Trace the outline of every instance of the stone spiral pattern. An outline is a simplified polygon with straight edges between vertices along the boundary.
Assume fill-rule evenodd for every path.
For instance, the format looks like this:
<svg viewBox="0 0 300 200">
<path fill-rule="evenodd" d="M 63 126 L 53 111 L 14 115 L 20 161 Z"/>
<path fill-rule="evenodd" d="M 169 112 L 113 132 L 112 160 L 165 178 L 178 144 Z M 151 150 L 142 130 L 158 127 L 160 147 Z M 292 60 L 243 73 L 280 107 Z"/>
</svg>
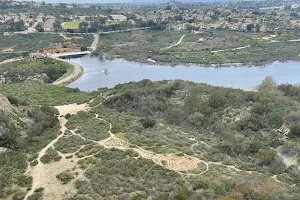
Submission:
<svg viewBox="0 0 300 200">
<path fill-rule="evenodd" d="M 168 155 L 166 156 L 159 156 L 153 159 L 154 162 L 167 168 L 171 170 L 178 171 L 188 171 L 197 168 L 199 161 L 198 159 L 186 156 L 184 157 L 180 157 L 172 155 Z"/>
<path fill-rule="evenodd" d="M 110 139 L 104 142 L 105 146 L 110 147 L 129 147 L 129 144 L 126 142 L 122 140 L 116 139 Z"/>
</svg>

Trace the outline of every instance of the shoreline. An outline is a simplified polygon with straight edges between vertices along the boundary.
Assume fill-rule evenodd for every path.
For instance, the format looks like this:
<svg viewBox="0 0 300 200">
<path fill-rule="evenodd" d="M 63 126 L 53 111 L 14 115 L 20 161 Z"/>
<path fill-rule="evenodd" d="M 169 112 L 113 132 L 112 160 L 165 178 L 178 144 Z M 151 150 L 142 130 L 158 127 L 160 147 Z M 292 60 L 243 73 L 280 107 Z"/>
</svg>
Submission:
<svg viewBox="0 0 300 200">
<path fill-rule="evenodd" d="M 73 73 L 68 76 L 59 80 L 59 79 L 52 83 L 50 84 L 57 85 L 66 85 L 70 84 L 75 81 L 79 79 L 84 73 L 84 68 L 78 64 L 71 61 L 70 61 L 63 59 L 55 57 L 51 57 L 50 55 L 50 58 L 61 61 L 67 63 L 68 63 L 74 66 Z"/>
<path fill-rule="evenodd" d="M 275 60 L 262 62 L 256 63 L 216 63 L 214 64 L 190 63 L 170 62 L 158 61 L 151 58 L 147 58 L 147 60 L 133 59 L 123 58 L 125 57 L 112 56 L 114 57 L 109 57 L 105 59 L 107 60 L 120 59 L 130 62 L 132 62 L 140 64 L 145 64 L 155 66 L 168 66 L 175 67 L 179 66 L 192 67 L 190 66 L 197 67 L 213 67 L 217 68 L 228 67 L 264 67 L 275 62 L 281 62 L 283 63 L 291 61 L 299 62 L 300 60 L 294 59 L 289 59 Z M 96 54 L 92 54 L 89 56 L 96 56 L 101 57 L 104 55 Z"/>
</svg>

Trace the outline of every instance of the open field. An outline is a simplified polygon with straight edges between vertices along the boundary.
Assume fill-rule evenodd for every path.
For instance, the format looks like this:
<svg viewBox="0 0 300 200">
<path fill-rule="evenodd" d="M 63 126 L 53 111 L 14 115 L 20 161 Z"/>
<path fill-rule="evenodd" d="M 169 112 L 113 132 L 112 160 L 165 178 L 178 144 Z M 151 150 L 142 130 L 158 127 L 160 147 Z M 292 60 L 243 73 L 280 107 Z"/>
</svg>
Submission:
<svg viewBox="0 0 300 200">
<path fill-rule="evenodd" d="M 78 29 L 79 25 L 82 21 L 73 21 L 69 22 L 65 22 L 61 23 L 63 24 L 63 29 Z M 86 22 L 90 23 L 87 21 L 86 21 Z"/>
<path fill-rule="evenodd" d="M 80 23 L 80 21 L 74 21 L 70 22 L 63 22 L 63 28 L 66 29 L 78 29 L 78 27 Z"/>
<path fill-rule="evenodd" d="M 214 64 L 233 63 L 260 64 L 277 60 L 283 61 L 288 60 L 300 60 L 298 46 L 300 35 L 291 35 L 272 37 L 266 37 L 269 35 L 258 33 L 248 33 L 229 31 L 220 31 L 216 30 L 210 31 L 205 31 L 195 34 L 184 31 L 171 32 L 165 31 L 155 31 L 143 31 L 123 33 L 118 33 L 101 36 L 98 52 L 100 54 L 106 54 L 112 57 L 121 57 L 133 61 L 146 62 L 150 58 L 156 62 L 181 63 Z"/>
</svg>

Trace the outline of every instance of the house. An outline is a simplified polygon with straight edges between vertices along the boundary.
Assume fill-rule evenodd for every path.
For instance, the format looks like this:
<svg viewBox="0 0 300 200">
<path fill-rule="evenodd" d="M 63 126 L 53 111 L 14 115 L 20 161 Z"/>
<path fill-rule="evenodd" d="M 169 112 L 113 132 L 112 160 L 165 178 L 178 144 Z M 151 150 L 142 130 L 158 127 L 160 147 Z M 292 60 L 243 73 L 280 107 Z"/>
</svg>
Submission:
<svg viewBox="0 0 300 200">
<path fill-rule="evenodd" d="M 30 57 L 30 59 L 34 60 L 41 59 L 46 57 L 44 54 L 40 53 L 31 53 L 29 57 Z"/>
<path fill-rule="evenodd" d="M 127 21 L 127 17 L 123 15 L 110 15 L 113 20 L 115 21 L 122 22 Z"/>
</svg>

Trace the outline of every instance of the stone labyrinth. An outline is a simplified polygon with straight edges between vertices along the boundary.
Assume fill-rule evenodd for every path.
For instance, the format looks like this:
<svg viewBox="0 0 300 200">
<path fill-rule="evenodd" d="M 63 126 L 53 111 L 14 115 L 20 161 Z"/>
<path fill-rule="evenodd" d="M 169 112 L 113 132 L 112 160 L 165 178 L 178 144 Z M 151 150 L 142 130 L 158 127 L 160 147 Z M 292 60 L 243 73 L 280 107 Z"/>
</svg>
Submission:
<svg viewBox="0 0 300 200">
<path fill-rule="evenodd" d="M 125 142 L 125 141 L 113 138 L 114 139 L 110 139 L 104 142 L 104 145 L 108 147 L 129 147 L 129 143 Z"/>
<path fill-rule="evenodd" d="M 187 171 L 195 169 L 200 161 L 196 158 L 191 157 L 187 156 L 181 157 L 173 155 L 169 155 L 163 156 L 164 155 L 159 155 L 153 158 L 153 160 L 154 162 L 167 168 L 171 170 L 178 171 Z"/>
</svg>

